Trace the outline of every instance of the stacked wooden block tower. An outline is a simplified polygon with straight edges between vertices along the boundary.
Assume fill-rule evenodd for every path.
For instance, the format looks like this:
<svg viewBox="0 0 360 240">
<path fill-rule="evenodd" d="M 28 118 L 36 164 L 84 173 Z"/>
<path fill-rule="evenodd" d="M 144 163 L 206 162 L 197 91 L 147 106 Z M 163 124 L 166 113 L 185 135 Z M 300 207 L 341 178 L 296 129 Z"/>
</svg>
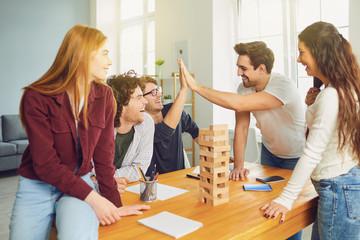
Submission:
<svg viewBox="0 0 360 240">
<path fill-rule="evenodd" d="M 229 201 L 229 157 L 230 147 L 228 137 L 228 128 L 226 123 L 222 125 L 210 125 L 210 129 L 200 129 L 199 134 L 199 151 L 200 157 L 199 161 L 200 171 L 200 201 L 215 206 Z"/>
</svg>

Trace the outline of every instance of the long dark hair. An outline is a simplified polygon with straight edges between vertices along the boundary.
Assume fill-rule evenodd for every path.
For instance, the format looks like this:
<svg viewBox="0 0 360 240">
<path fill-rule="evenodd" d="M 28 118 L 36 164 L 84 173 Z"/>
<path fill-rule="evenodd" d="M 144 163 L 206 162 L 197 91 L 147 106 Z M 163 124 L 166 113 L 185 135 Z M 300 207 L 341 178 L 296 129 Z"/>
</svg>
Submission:
<svg viewBox="0 0 360 240">
<path fill-rule="evenodd" d="M 328 78 L 331 84 L 337 91 L 339 99 L 338 130 L 339 145 L 338 150 L 343 151 L 345 146 L 349 145 L 354 156 L 360 159 L 360 114 L 359 110 L 360 88 L 360 75 L 359 66 L 356 58 L 352 51 L 351 45 L 338 31 L 333 24 L 323 22 L 317 22 L 305 28 L 299 35 L 298 39 L 308 47 L 315 58 L 318 66 L 322 74 Z"/>
</svg>

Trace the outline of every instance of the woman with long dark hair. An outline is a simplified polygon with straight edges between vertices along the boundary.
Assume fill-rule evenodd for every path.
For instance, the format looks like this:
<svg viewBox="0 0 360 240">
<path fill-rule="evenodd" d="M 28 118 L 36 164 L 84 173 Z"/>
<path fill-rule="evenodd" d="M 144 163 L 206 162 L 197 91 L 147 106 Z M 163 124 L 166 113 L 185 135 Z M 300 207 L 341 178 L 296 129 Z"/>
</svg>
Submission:
<svg viewBox="0 0 360 240">
<path fill-rule="evenodd" d="M 332 24 L 323 22 L 316 22 L 303 30 L 298 37 L 299 41 L 299 54 L 298 61 L 304 65 L 308 75 L 319 78 L 323 83 L 325 87 L 318 95 L 314 103 L 307 108 L 306 119 L 309 131 L 303 156 L 299 160 L 287 185 L 279 197 L 261 208 L 264 212 L 264 216 L 268 218 L 274 218 L 281 214 L 280 222 L 284 222 L 286 213 L 290 210 L 294 201 L 310 177 L 319 195 L 317 215 L 313 226 L 312 239 L 360 239 L 360 170 L 359 166 L 360 148 L 360 114 L 359 110 L 360 88 L 360 73 L 358 63 L 349 43 Z"/>
</svg>

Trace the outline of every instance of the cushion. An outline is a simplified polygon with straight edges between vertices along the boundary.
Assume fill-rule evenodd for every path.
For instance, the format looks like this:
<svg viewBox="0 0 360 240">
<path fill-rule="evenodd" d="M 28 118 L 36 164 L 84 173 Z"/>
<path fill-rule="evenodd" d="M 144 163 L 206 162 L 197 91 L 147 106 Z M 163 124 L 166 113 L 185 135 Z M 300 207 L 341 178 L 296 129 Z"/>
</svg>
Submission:
<svg viewBox="0 0 360 240">
<path fill-rule="evenodd" d="M 2 118 L 2 123 L 3 141 L 6 142 L 16 140 L 27 139 L 27 136 L 25 131 L 22 125 L 20 120 L 19 115 L 3 115 Z"/>
<path fill-rule="evenodd" d="M 16 152 L 16 145 L 14 144 L 2 142 L 0 142 L 0 154 L 1 158 L 3 156 L 13 155 L 16 154 L 17 150 Z"/>
<path fill-rule="evenodd" d="M 15 144 L 17 149 L 17 153 L 15 154 L 23 154 L 23 153 L 28 145 L 29 141 L 28 143 L 28 140 L 14 140 L 16 141 L 7 142 L 10 143 Z"/>
</svg>

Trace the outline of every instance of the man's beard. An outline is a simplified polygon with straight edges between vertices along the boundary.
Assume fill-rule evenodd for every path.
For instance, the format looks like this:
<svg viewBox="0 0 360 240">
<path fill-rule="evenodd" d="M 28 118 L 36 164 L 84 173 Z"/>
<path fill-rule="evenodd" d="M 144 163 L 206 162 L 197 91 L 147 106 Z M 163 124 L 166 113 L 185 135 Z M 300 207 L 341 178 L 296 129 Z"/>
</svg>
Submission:
<svg viewBox="0 0 360 240">
<path fill-rule="evenodd" d="M 255 85 L 255 83 L 249 80 L 249 78 L 245 76 L 245 77 L 242 78 L 242 80 L 244 87 L 249 88 L 250 87 L 254 87 Z M 244 80 L 245 78 L 245 82 Z"/>
</svg>

